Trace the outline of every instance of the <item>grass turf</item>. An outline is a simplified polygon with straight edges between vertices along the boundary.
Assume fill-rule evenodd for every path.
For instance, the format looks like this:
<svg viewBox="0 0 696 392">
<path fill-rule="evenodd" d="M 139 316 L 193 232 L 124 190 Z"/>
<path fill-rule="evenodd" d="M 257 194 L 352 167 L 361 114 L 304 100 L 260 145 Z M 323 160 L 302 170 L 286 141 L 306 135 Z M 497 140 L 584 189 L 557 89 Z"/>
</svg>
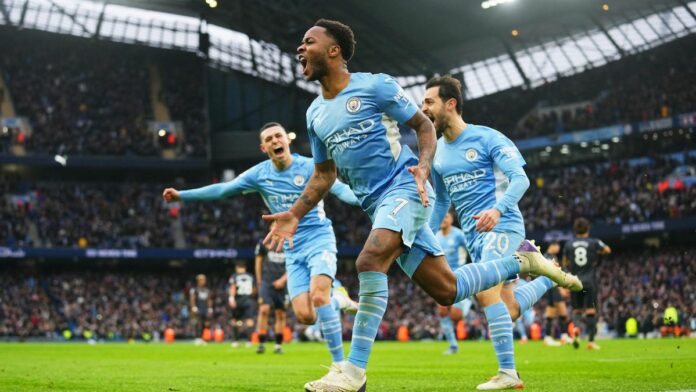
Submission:
<svg viewBox="0 0 696 392">
<path fill-rule="evenodd" d="M 286 355 L 274 355 L 271 351 L 258 356 L 252 348 L 233 349 L 227 344 L 211 344 L 199 348 L 189 343 L 165 344 L 104 344 L 90 345 L 78 343 L 0 343 L 0 391 L 297 391 L 301 391 L 304 382 L 323 376 L 325 370 L 318 365 L 328 363 L 328 353 L 320 343 L 289 344 L 285 346 Z M 538 342 L 515 346 L 518 368 L 528 389 L 539 391 L 656 391 L 696 389 L 696 339 L 662 339 L 658 340 L 622 340 L 600 341 L 602 351 L 575 350 L 569 346 L 556 348 L 545 347 Z M 446 343 L 376 343 L 369 369 L 368 391 L 437 391 L 470 390 L 494 374 L 496 367 L 490 342 L 466 342 L 461 344 L 459 354 L 447 357 L 440 354 L 446 347 Z"/>
</svg>

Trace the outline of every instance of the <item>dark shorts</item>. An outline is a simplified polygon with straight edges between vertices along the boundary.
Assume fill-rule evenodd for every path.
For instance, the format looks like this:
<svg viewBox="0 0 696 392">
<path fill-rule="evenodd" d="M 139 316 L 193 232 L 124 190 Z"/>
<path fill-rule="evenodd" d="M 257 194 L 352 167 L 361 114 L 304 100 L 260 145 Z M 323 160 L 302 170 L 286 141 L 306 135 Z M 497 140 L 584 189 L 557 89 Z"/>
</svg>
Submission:
<svg viewBox="0 0 696 392">
<path fill-rule="evenodd" d="M 563 299 L 558 288 L 554 286 L 554 287 L 548 290 L 547 291 L 544 295 L 544 299 L 545 299 L 548 305 L 552 306 L 556 304 L 557 303 L 563 302 Z"/>
<path fill-rule="evenodd" d="M 272 308 L 277 310 L 280 309 L 285 310 L 288 306 L 288 296 L 286 290 L 284 289 L 279 290 L 274 288 L 271 283 L 262 281 L 259 290 L 259 297 L 258 301 L 259 305 L 264 304 L 269 304 Z"/>
<path fill-rule="evenodd" d="M 255 308 L 254 301 L 250 298 L 237 299 L 237 307 L 233 311 L 232 318 L 236 320 L 240 320 L 253 319 L 255 316 Z"/>
<path fill-rule="evenodd" d="M 583 282 L 583 290 L 579 292 L 571 292 L 571 304 L 574 310 L 577 309 L 597 309 L 597 298 L 596 287 L 593 283 L 587 282 Z"/>
</svg>

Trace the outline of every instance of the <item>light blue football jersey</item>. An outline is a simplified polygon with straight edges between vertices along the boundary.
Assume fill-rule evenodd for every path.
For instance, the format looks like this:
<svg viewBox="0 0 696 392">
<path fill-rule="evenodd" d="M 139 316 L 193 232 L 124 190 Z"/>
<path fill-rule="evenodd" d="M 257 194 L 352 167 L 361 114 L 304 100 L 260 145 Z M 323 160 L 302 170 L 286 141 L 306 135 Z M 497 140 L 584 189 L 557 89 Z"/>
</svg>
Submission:
<svg viewBox="0 0 696 392">
<path fill-rule="evenodd" d="M 384 74 L 352 73 L 349 83 L 334 99 L 325 99 L 320 95 L 312 103 L 307 111 L 307 125 L 310 142 L 315 162 L 320 163 L 330 159 L 334 160 L 342 179 L 346 181 L 360 201 L 363 210 L 368 210 L 386 190 L 402 181 L 413 181 L 412 176 L 406 171 L 406 167 L 418 164 L 417 158 L 408 146 L 403 146 L 399 143 L 400 135 L 397 123 L 403 123 L 412 118 L 419 108 L 407 98 L 403 90 L 394 79 Z"/>
<path fill-rule="evenodd" d="M 462 230 L 454 226 L 450 228 L 450 233 L 445 236 L 441 229 L 437 232 L 436 237 L 442 248 L 445 254 L 445 257 L 450 267 L 454 270 L 460 266 L 460 255 L 459 251 L 462 247 L 466 249 L 466 239 Z"/>
<path fill-rule="evenodd" d="M 301 195 L 307 182 L 314 172 L 315 166 L 312 159 L 293 153 L 293 161 L 290 166 L 282 170 L 278 170 L 269 159 L 252 167 L 231 181 L 207 186 L 197 189 L 180 191 L 181 201 L 200 200 L 213 200 L 233 196 L 238 194 L 259 193 L 267 206 L 272 213 L 287 211 Z M 294 239 L 294 246 L 296 251 L 300 251 L 315 239 L 324 234 L 326 238 L 330 237 L 334 242 L 329 246 L 336 252 L 335 238 L 330 219 L 326 217 L 322 200 L 318 205 L 300 219 Z M 348 204 L 358 205 L 358 200 L 346 184 L 337 180 L 329 191 Z M 286 241 L 286 252 L 290 252 Z"/>
<path fill-rule="evenodd" d="M 436 205 L 431 221 L 431 228 L 438 227 L 451 203 L 453 203 L 467 241 L 467 249 L 471 251 L 471 247 L 477 234 L 475 227 L 476 223 L 473 216 L 487 209 L 496 208 L 502 213 L 499 223 L 492 231 L 514 233 L 524 237 L 525 233 L 523 218 L 517 203 L 529 184 L 523 167 L 526 163 L 519 151 L 512 141 L 498 131 L 484 126 L 468 124 L 464 131 L 453 142 L 447 142 L 442 136 L 438 141 L 437 148 L 433 162 L 432 177 L 436 193 Z M 523 175 L 523 183 L 518 187 L 507 192 L 510 178 Z"/>
</svg>

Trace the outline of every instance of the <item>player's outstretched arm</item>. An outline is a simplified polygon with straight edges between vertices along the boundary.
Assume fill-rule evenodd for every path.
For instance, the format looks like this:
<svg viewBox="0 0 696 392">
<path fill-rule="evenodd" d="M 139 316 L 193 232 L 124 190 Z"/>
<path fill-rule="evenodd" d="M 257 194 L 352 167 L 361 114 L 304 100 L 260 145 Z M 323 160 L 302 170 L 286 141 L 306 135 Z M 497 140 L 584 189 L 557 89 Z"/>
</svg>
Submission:
<svg viewBox="0 0 696 392">
<path fill-rule="evenodd" d="M 261 216 L 264 220 L 273 222 L 271 229 L 263 242 L 268 247 L 277 251 L 281 250 L 284 243 L 287 240 L 291 249 L 293 248 L 293 238 L 300 220 L 323 199 L 331 188 L 337 176 L 335 164 L 333 160 L 326 160 L 320 163 L 316 163 L 314 172 L 310 178 L 302 194 L 289 210 L 274 214 Z"/>
<path fill-rule="evenodd" d="M 426 183 L 429 179 L 432 162 L 437 144 L 436 133 L 433 124 L 419 109 L 406 124 L 416 131 L 418 141 L 419 157 L 419 164 L 408 168 L 409 172 L 414 175 L 418 190 L 423 206 L 427 207 L 429 204 L 426 188 Z"/>
<path fill-rule="evenodd" d="M 194 189 L 179 191 L 173 188 L 168 188 L 164 190 L 163 195 L 164 200 L 168 202 L 177 201 L 216 200 L 244 193 L 252 192 L 256 191 L 254 170 L 253 168 L 243 173 L 233 180 L 228 182 L 214 184 Z"/>
<path fill-rule="evenodd" d="M 350 188 L 349 186 L 337 179 L 336 180 L 333 185 L 330 189 L 330 192 L 337 197 L 343 202 L 355 206 L 360 206 L 360 203 L 358 199 Z"/>
</svg>

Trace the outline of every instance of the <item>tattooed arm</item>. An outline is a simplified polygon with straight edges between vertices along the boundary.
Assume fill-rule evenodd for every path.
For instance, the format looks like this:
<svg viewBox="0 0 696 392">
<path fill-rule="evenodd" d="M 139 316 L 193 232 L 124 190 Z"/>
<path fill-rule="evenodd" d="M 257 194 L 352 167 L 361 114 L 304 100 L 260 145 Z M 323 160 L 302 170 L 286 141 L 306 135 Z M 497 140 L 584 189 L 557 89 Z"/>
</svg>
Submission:
<svg viewBox="0 0 696 392">
<path fill-rule="evenodd" d="M 267 221 L 273 222 L 271 229 L 264 240 L 264 244 L 270 248 L 280 252 L 286 240 L 288 241 L 289 247 L 293 249 L 293 237 L 299 224 L 299 220 L 304 216 L 322 200 L 333 184 L 337 176 L 335 164 L 333 160 L 326 160 L 320 163 L 316 163 L 314 172 L 310 178 L 302 194 L 289 210 L 270 215 L 263 215 L 262 218 Z"/>
<path fill-rule="evenodd" d="M 334 183 L 337 177 L 335 162 L 332 160 L 328 160 L 321 163 L 315 164 L 315 169 L 304 190 L 300 197 L 289 210 L 297 219 L 300 219 L 320 202 L 326 195 Z"/>
<path fill-rule="evenodd" d="M 419 109 L 416 113 L 406 124 L 415 130 L 418 138 L 419 160 L 419 165 L 407 168 L 413 174 L 415 178 L 423 206 L 428 206 L 429 202 L 425 185 L 428 180 L 437 143 L 436 134 L 433 124 Z"/>
</svg>

